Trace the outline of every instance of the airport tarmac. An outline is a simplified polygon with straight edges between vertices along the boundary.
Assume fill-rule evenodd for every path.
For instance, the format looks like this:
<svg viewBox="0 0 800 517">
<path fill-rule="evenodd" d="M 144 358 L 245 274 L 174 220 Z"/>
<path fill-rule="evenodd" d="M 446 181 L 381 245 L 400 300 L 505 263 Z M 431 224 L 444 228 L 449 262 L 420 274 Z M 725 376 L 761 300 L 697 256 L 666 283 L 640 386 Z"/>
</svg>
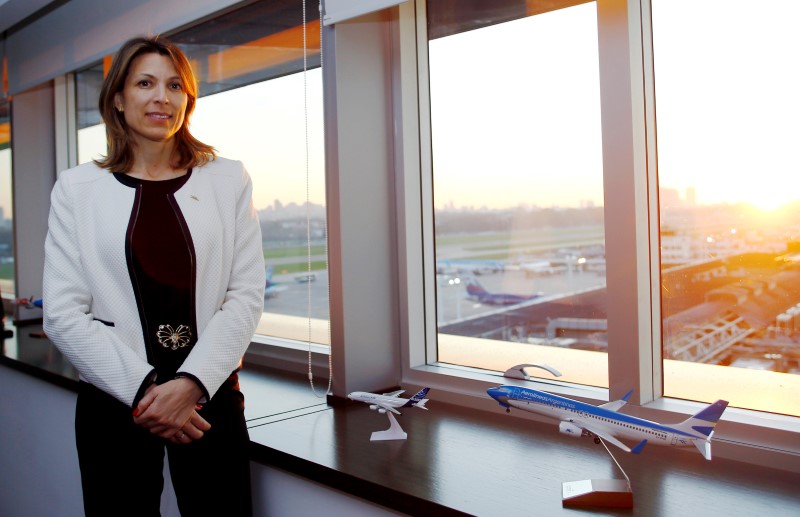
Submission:
<svg viewBox="0 0 800 517">
<path fill-rule="evenodd" d="M 501 293 L 527 296 L 538 294 L 544 299 L 554 296 L 565 295 L 590 289 L 605 287 L 605 277 L 602 273 L 574 270 L 561 272 L 549 275 L 528 276 L 521 270 L 506 270 L 475 277 L 482 287 L 490 293 Z M 466 289 L 466 278 L 462 275 L 437 275 L 438 290 L 437 307 L 437 319 L 439 325 L 449 324 L 459 320 L 509 308 L 510 306 L 499 306 L 480 303 L 468 297 Z"/>
<path fill-rule="evenodd" d="M 315 280 L 311 282 L 300 282 L 296 279 L 306 274 L 274 274 L 272 280 L 281 288 L 275 296 L 264 299 L 264 312 L 295 316 L 307 316 L 309 312 L 309 288 L 310 292 L 311 307 L 310 316 L 315 319 L 329 319 L 328 290 L 328 272 L 324 271 L 313 271 Z"/>
<path fill-rule="evenodd" d="M 508 270 L 475 277 L 488 292 L 527 295 L 540 293 L 545 297 L 567 294 L 605 286 L 605 277 L 602 273 L 574 270 L 548 275 L 528 277 L 522 270 Z M 296 281 L 297 274 L 281 275 L 274 275 L 273 280 L 284 289 L 275 296 L 264 301 L 264 312 L 305 317 L 308 313 L 308 289 L 311 293 L 311 317 L 317 319 L 325 319 L 329 318 L 328 295 L 328 271 L 315 271 L 315 281 L 308 283 Z M 466 289 L 466 277 L 461 274 L 449 275 L 437 275 L 438 290 L 437 303 L 438 324 L 442 325 L 466 318 L 500 310 L 504 307 L 479 303 L 469 298 Z"/>
</svg>

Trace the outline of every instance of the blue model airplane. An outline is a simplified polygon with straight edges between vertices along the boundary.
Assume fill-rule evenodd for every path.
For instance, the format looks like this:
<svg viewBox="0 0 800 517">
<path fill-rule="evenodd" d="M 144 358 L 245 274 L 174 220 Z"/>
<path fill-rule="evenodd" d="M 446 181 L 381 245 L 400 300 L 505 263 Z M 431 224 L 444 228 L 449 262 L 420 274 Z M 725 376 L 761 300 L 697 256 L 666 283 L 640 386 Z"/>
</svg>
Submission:
<svg viewBox="0 0 800 517">
<path fill-rule="evenodd" d="M 628 392 L 622 399 L 597 406 L 531 388 L 507 385 L 487 389 L 487 393 L 508 411 L 513 407 L 559 420 L 559 431 L 573 437 L 592 436 L 598 444 L 601 439 L 609 442 L 627 452 L 639 453 L 647 443 L 678 447 L 695 446 L 707 460 L 711 459 L 710 441 L 715 427 L 722 414 L 728 405 L 728 401 L 719 400 L 679 424 L 665 425 L 617 412 L 625 404 L 633 391 Z M 620 438 L 632 439 L 638 442 L 633 448 L 627 446 Z"/>
<path fill-rule="evenodd" d="M 35 298 L 31 296 L 27 298 L 19 298 L 15 300 L 15 304 L 22 306 L 28 309 L 43 308 L 43 302 L 41 298 Z"/>
<path fill-rule="evenodd" d="M 466 280 L 467 293 L 469 297 L 481 303 L 489 305 L 502 305 L 500 306 L 514 305 L 540 297 L 543 294 L 539 293 L 531 295 L 522 295 L 506 293 L 493 293 L 486 291 L 484 287 L 478 282 L 476 278 L 469 276 Z"/>
</svg>

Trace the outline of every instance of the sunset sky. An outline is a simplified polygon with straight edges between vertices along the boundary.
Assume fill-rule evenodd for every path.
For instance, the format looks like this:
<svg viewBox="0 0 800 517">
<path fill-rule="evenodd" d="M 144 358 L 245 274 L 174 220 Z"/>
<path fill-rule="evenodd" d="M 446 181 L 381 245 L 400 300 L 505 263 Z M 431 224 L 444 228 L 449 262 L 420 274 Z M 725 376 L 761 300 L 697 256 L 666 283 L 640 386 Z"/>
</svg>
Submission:
<svg viewBox="0 0 800 517">
<path fill-rule="evenodd" d="M 432 41 L 430 52 L 436 198 L 437 208 L 452 201 L 455 206 L 579 206 L 584 199 L 602 205 L 602 168 L 595 3 L 589 3 Z M 796 152 L 800 138 L 800 68 L 794 64 L 800 51 L 800 2 L 793 0 L 767 0 L 756 5 L 744 0 L 653 0 L 653 13 L 660 186 L 684 192 L 694 186 L 699 204 L 745 201 L 767 209 L 796 199 L 800 188 L 800 173 Z"/>
<path fill-rule="evenodd" d="M 487 207 L 603 205 L 603 193 L 595 3 L 577 6 L 432 41 L 430 55 L 436 205 Z M 744 0 L 653 0 L 653 13 L 660 186 L 684 192 L 694 186 L 698 204 L 744 201 L 769 209 L 796 199 L 800 190 L 800 165 L 796 158 L 800 132 L 800 67 L 793 64 L 800 53 L 800 2 L 793 0 L 767 0 L 754 5 Z M 222 156 L 243 160 L 254 179 L 254 202 L 260 210 L 276 201 L 303 203 L 306 198 L 306 157 L 302 73 L 200 99 L 191 126 L 197 137 L 215 146 Z M 318 68 L 307 73 L 310 201 L 324 205 L 321 74 Z M 10 207 L 9 151 L 0 151 L 0 205 L 9 217 Z M 103 148 L 103 128 L 82 130 L 82 160 Z"/>
<path fill-rule="evenodd" d="M 278 199 L 284 204 L 292 202 L 303 204 L 306 199 L 306 147 L 303 73 L 299 73 L 199 99 L 191 120 L 191 129 L 194 136 L 216 148 L 220 156 L 241 160 L 254 180 L 254 204 L 257 209 L 264 209 Z M 321 69 L 313 69 L 307 75 L 309 166 L 309 198 L 312 203 L 325 205 L 322 120 Z M 85 161 L 105 152 L 104 126 L 100 125 L 82 130 L 79 137 L 81 151 L 78 161 Z"/>
</svg>

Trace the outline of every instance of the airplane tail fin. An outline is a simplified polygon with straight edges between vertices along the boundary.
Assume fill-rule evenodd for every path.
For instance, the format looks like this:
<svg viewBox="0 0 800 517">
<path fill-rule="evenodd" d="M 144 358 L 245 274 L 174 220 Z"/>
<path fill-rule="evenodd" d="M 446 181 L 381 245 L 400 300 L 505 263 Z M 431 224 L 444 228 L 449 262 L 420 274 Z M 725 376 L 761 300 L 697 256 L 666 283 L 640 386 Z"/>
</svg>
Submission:
<svg viewBox="0 0 800 517">
<path fill-rule="evenodd" d="M 718 400 L 674 427 L 697 437 L 692 441 L 697 449 L 707 460 L 711 460 L 711 451 L 710 442 L 716 425 L 728 404 L 728 401 L 722 400 Z"/>
<path fill-rule="evenodd" d="M 426 409 L 425 405 L 428 399 L 424 398 L 431 388 L 425 387 L 418 392 L 412 397 L 409 400 L 404 406 L 413 406 L 418 407 L 422 409 Z"/>
<path fill-rule="evenodd" d="M 470 275 L 466 277 L 467 285 L 466 284 L 467 293 L 472 296 L 477 296 L 489 294 L 481 284 L 480 284 L 474 276 Z"/>
</svg>

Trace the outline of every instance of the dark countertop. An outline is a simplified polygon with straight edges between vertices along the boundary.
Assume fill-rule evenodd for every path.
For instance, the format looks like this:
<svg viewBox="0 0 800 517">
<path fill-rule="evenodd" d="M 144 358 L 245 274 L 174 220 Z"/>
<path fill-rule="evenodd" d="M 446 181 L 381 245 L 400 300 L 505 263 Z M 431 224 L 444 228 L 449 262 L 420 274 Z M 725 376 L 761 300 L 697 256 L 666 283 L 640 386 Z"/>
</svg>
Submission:
<svg viewBox="0 0 800 517">
<path fill-rule="evenodd" d="M 800 515 L 800 474 L 751 465 L 724 459 L 705 460 L 694 449 L 678 450 L 650 445 L 638 456 L 611 449 L 631 479 L 634 510 L 574 509 L 562 508 L 562 482 L 622 477 L 605 451 L 589 439 L 575 439 L 560 434 L 555 421 L 552 425 L 509 417 L 500 406 L 492 413 L 437 402 L 435 390 L 430 393 L 429 412 L 407 407 L 397 419 L 408 435 L 407 440 L 370 442 L 370 433 L 388 429 L 388 417 L 369 410 L 366 404 L 352 403 L 334 408 L 312 394 L 304 374 L 248 367 L 240 374 L 254 461 L 273 466 L 402 512 L 417 515 L 590 515 L 703 516 Z M 17 336 L 5 342 L 0 362 L 74 390 L 77 375 L 48 340 L 29 336 L 41 329 L 34 327 L 11 327 Z"/>
<path fill-rule="evenodd" d="M 414 516 L 461 512 L 480 516 L 537 515 L 545 516 L 566 515 L 728 516 L 770 514 L 777 515 L 800 515 L 800 475 L 721 459 L 707 461 L 693 449 L 680 450 L 651 446 L 638 455 L 611 450 L 631 478 L 635 510 L 589 510 L 562 508 L 562 482 L 622 477 L 603 448 L 589 439 L 576 439 L 559 434 L 556 422 L 551 425 L 509 417 L 500 406 L 495 414 L 436 402 L 435 392 L 431 392 L 430 412 L 407 408 L 397 420 L 409 435 L 405 441 L 370 442 L 370 432 L 388 429 L 388 420 L 362 404 L 339 407 L 250 429 L 254 459 L 281 467 Z"/>
</svg>

